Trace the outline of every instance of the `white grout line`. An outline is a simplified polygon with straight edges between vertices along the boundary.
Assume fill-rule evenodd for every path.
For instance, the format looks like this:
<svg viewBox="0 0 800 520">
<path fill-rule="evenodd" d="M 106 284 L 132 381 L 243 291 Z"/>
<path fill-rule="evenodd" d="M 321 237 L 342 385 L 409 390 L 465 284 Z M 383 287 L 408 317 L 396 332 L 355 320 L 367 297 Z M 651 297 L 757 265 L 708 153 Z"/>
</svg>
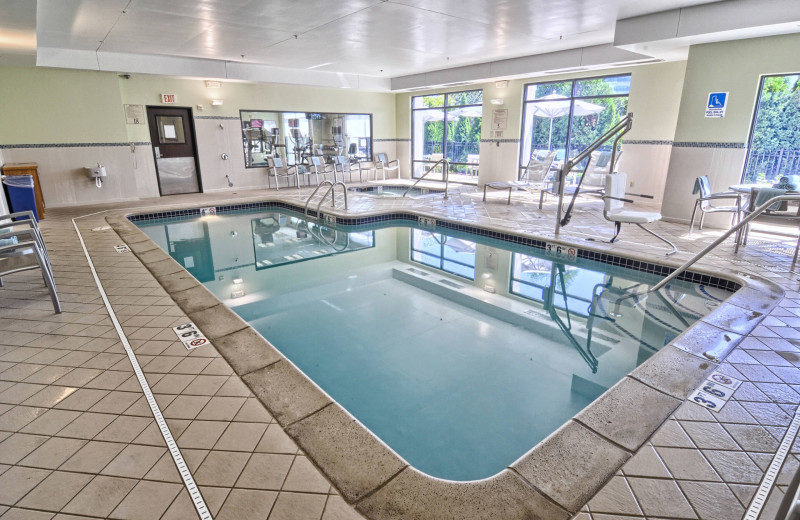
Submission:
<svg viewBox="0 0 800 520">
<path fill-rule="evenodd" d="M 800 409 L 799 407 L 770 465 L 767 470 L 763 479 L 743 519 L 744 520 L 756 520 L 759 516 L 788 453 L 795 439 L 800 428 Z"/>
<path fill-rule="evenodd" d="M 113 324 L 126 352 L 158 426 L 197 511 L 202 520 L 212 520 L 212 516 L 209 511 L 188 467 L 185 462 L 171 432 L 168 427 L 129 342 L 111 306 L 110 302 L 99 278 L 75 219 L 71 219 L 95 281 Z"/>
</svg>

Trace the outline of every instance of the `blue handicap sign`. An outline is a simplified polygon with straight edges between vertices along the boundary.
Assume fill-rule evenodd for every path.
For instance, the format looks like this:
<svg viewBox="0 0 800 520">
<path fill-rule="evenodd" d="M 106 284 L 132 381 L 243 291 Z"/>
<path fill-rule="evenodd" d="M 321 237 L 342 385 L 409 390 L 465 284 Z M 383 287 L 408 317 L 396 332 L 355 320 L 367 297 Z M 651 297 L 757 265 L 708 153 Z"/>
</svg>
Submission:
<svg viewBox="0 0 800 520">
<path fill-rule="evenodd" d="M 709 94 L 708 104 L 707 108 L 711 109 L 715 109 L 724 108 L 726 104 L 728 92 L 716 92 Z"/>
</svg>

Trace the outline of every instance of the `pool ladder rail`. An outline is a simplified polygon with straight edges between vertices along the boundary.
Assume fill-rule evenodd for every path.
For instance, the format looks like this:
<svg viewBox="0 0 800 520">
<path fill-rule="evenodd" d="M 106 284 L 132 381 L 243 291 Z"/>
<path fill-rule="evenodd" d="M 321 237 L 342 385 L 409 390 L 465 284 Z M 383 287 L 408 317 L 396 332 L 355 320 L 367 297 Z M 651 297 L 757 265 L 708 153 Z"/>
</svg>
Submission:
<svg viewBox="0 0 800 520">
<path fill-rule="evenodd" d="M 348 210 L 347 193 L 347 189 L 346 184 L 342 181 L 333 182 L 329 180 L 323 180 L 315 189 L 306 201 L 304 209 L 304 214 L 307 218 L 310 203 L 319 190 L 324 186 L 328 187 L 326 191 L 324 192 L 317 205 L 316 210 L 317 220 L 320 220 L 320 207 L 329 193 L 331 196 L 331 204 L 334 209 L 336 207 L 335 186 L 341 185 L 344 198 L 344 209 Z"/>
<path fill-rule="evenodd" d="M 780 195 L 772 198 L 756 208 L 747 216 L 679 267 L 660 282 L 652 287 L 648 292 L 652 292 L 657 291 L 673 280 L 729 237 L 735 233 L 737 234 L 734 253 L 738 253 L 742 238 L 741 230 L 761 214 L 777 202 L 788 201 L 800 201 L 800 195 Z M 800 246 L 800 238 L 795 246 L 795 250 L 792 262 L 792 269 L 795 265 L 798 257 L 798 249 Z"/>
<path fill-rule="evenodd" d="M 448 199 L 449 175 L 449 159 L 443 158 L 435 163 L 419 178 L 410 186 L 404 192 L 401 197 L 406 197 L 409 191 L 411 190 L 431 172 L 437 168 L 437 166 L 442 165 L 442 169 L 445 183 L 444 200 Z"/>
</svg>

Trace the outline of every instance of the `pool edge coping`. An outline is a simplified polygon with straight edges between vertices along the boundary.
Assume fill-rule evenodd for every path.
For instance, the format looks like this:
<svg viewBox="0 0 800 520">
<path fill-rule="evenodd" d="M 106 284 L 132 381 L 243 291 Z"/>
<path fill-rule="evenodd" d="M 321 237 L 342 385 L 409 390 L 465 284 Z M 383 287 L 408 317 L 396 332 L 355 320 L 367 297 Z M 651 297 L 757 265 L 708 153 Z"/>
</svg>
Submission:
<svg viewBox="0 0 800 520">
<path fill-rule="evenodd" d="M 588 407 L 495 476 L 478 481 L 452 482 L 430 477 L 414 469 L 324 393 L 265 340 L 196 280 L 190 288 L 170 291 L 171 279 L 185 270 L 132 223 L 121 209 L 105 218 L 170 295 L 176 302 L 197 324 L 270 412 L 354 507 L 373 520 L 440 511 L 449 515 L 465 510 L 471 518 L 495 517 L 501 510 L 506 517 L 568 518 L 577 512 L 655 432 L 687 396 L 766 315 L 783 298 L 783 289 L 768 280 L 732 273 L 724 277 L 743 286 L 719 306 L 612 387 Z M 248 340 L 262 342 L 259 348 L 279 359 L 256 369 L 236 360 L 242 353 L 225 340 L 248 329 L 254 333 Z M 603 426 L 611 417 L 624 418 L 632 401 L 646 392 L 660 403 L 633 426 L 641 426 L 632 430 L 620 421 Z M 363 458 L 370 454 L 382 461 L 378 474 L 359 479 L 361 473 L 370 471 Z M 565 439 L 592 439 L 576 459 L 576 446 Z M 327 415 L 338 421 L 336 430 L 321 426 L 316 422 Z M 710 340 L 721 346 L 713 359 L 703 355 Z M 742 291 L 766 295 L 766 303 L 754 304 Z M 229 327 L 216 331 L 213 325 L 227 310 Z M 288 388 L 297 393 L 286 397 L 281 385 L 290 382 Z M 410 208 L 403 211 L 421 216 L 430 215 Z M 359 216 L 379 215 L 392 210 L 367 212 Z M 694 272 L 713 274 L 701 267 Z M 523 234 L 505 228 L 504 233 Z M 570 246 L 570 241 L 556 240 Z M 639 420 L 642 409 L 636 408 Z"/>
</svg>

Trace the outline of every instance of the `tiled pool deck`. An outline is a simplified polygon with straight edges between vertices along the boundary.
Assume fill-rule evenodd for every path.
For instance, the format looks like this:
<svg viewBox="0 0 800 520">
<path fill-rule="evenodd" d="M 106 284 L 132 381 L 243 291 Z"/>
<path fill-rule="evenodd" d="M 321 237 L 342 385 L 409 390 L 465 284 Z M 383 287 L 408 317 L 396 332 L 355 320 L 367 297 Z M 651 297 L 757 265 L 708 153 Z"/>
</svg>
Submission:
<svg viewBox="0 0 800 520">
<path fill-rule="evenodd" d="M 276 198 L 302 205 L 310 189 L 167 197 L 133 204 L 74 209 L 50 209 L 42 227 L 53 263 L 64 313 L 56 316 L 37 271 L 6 277 L 0 300 L 0 518 L 194 518 L 198 516 L 164 442 L 92 276 L 71 219 L 91 215 L 76 221 L 112 306 L 213 518 L 334 519 L 361 518 L 263 407 L 237 374 L 249 359 L 221 355 L 213 346 L 186 351 L 170 327 L 189 321 L 186 315 L 204 311 L 212 321 L 219 308 L 191 309 L 195 300 L 178 275 L 163 286 L 146 266 L 160 255 L 132 235 L 119 237 L 105 218 L 151 206 L 205 205 L 236 200 Z M 524 469 L 508 470 L 509 477 L 542 493 L 540 518 L 568 518 L 573 510 L 579 520 L 696 518 L 722 520 L 742 518 L 800 403 L 800 299 L 798 275 L 789 270 L 794 239 L 771 238 L 755 239 L 737 256 L 726 243 L 700 264 L 710 271 L 743 273 L 770 279 L 786 292 L 782 300 L 722 363 L 718 369 L 745 382 L 721 413 L 714 414 L 692 403 L 683 403 L 643 446 L 612 445 L 610 450 L 624 465 L 596 495 L 559 488 L 563 472 L 574 470 L 555 461 L 532 483 Z M 376 199 L 351 193 L 349 214 L 399 209 L 511 231 L 552 237 L 554 202 L 538 211 L 538 198 L 520 193 L 506 206 L 506 193 L 490 193 L 486 203 L 481 202 L 482 193 L 466 186 L 445 201 L 440 197 L 411 200 Z M 407 472 L 394 470 L 390 481 L 359 504 L 363 511 L 386 518 L 536 518 L 529 508 L 481 505 L 469 495 L 461 503 L 473 513 L 406 503 L 395 495 L 416 484 Z M 588 236 L 610 236 L 611 226 L 603 220 L 598 201 L 586 201 L 559 238 L 581 242 Z M 686 225 L 659 223 L 654 227 L 676 241 L 681 252 L 666 262 L 681 262 L 719 235 L 712 229 L 690 235 Z M 664 245 L 632 226 L 623 230 L 619 244 L 592 244 L 622 255 L 661 254 Z M 795 442 L 761 517 L 771 519 L 792 473 L 799 467 L 800 443 Z M 200 326 L 211 339 L 249 334 L 243 326 L 225 325 L 216 330 Z M 648 388 L 654 397 L 641 400 L 643 415 L 653 400 L 677 400 L 664 388 Z M 593 434 L 590 418 L 571 422 L 577 435 Z M 113 251 L 125 238 L 136 254 Z M 746 299 L 758 307 L 759 295 L 751 290 Z M 365 475 L 383 469 L 364 466 Z M 574 446 L 554 447 L 555 455 Z M 587 466 L 597 453 L 586 453 Z"/>
</svg>

